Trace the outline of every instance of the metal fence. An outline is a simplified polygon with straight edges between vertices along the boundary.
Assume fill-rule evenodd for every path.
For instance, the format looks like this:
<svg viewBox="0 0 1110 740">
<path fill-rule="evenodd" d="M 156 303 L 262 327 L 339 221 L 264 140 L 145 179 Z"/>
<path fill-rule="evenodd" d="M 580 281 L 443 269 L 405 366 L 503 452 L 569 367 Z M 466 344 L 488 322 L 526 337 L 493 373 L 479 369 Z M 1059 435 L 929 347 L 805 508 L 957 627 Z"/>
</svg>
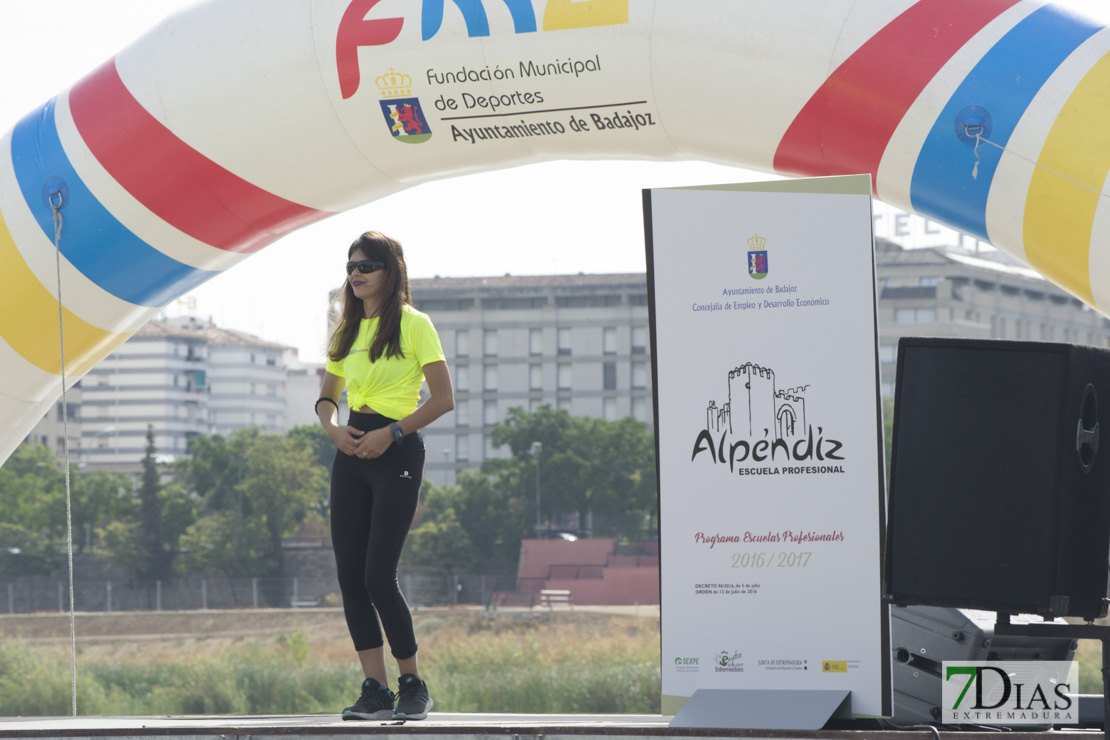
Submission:
<svg viewBox="0 0 1110 740">
<path fill-rule="evenodd" d="M 225 577 L 183 578 L 167 581 L 117 580 L 93 580 L 74 582 L 74 612 L 164 611 L 259 608 L 298 608 L 342 605 L 335 578 L 290 577 L 281 579 L 263 578 L 226 578 Z M 491 592 L 515 589 L 515 577 L 460 574 L 429 568 L 402 568 L 398 581 L 411 606 L 432 606 L 463 603 L 487 604 Z M 70 608 L 68 582 L 62 577 L 22 577 L 7 580 L 0 578 L 0 614 L 23 614 L 39 612 L 68 612 Z"/>
</svg>

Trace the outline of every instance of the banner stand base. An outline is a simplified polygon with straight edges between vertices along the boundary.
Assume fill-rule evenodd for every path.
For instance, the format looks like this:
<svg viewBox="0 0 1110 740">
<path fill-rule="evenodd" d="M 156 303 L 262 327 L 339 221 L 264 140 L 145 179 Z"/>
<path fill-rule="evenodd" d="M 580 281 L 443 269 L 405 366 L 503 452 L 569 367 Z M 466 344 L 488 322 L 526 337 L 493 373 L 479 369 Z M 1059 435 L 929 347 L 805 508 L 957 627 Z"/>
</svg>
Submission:
<svg viewBox="0 0 1110 740">
<path fill-rule="evenodd" d="M 668 726 L 683 728 L 723 728 L 750 729 L 819 730 L 832 718 L 851 718 L 850 690 L 752 690 L 730 689 L 698 689 L 675 715 Z"/>
</svg>

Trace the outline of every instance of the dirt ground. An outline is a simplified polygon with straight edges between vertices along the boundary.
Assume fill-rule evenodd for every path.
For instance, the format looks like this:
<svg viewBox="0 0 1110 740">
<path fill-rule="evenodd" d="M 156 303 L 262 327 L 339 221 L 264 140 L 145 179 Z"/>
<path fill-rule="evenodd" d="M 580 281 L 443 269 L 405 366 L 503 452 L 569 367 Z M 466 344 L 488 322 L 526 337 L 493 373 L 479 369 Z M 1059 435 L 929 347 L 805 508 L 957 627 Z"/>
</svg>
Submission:
<svg viewBox="0 0 1110 740">
<path fill-rule="evenodd" d="M 242 639 L 284 635 L 298 630 L 310 639 L 348 639 L 341 608 L 316 608 L 104 613 L 77 613 L 75 620 L 75 632 L 79 646 L 118 642 L 199 641 L 207 643 L 233 642 Z M 26 615 L 0 615 L 0 638 L 13 638 L 35 643 L 69 643 L 71 635 L 70 615 L 66 613 L 37 613 Z M 634 607 L 557 607 L 554 612 L 563 617 L 601 613 L 634 616 L 658 620 L 659 606 L 638 606 Z M 481 612 L 481 607 L 458 606 L 439 609 L 420 609 L 414 614 L 417 618 L 462 611 Z M 545 609 L 525 610 L 521 613 L 539 616 L 549 612 Z"/>
<path fill-rule="evenodd" d="M 147 643 L 162 641 L 221 643 L 251 637 L 277 636 L 299 630 L 309 637 L 321 638 L 331 634 L 346 635 L 342 611 L 337 608 L 305 608 L 284 610 L 274 609 L 108 613 L 80 613 L 75 616 L 75 631 L 78 645 L 101 645 L 114 642 Z M 33 643 L 69 643 L 71 635 L 70 614 L 38 614 L 0 616 L 0 638 L 14 638 Z"/>
</svg>

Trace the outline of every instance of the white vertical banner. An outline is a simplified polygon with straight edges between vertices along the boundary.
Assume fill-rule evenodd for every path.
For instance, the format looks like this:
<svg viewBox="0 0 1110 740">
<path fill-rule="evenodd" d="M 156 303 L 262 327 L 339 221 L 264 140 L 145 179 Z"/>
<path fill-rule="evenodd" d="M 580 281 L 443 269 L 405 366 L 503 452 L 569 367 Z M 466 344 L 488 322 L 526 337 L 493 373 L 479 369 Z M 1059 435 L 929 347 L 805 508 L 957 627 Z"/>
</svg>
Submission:
<svg viewBox="0 0 1110 740">
<path fill-rule="evenodd" d="M 884 513 L 882 431 L 876 340 L 876 299 L 869 175 L 699 188 L 656 189 L 644 192 L 657 411 L 656 426 L 660 491 L 662 671 L 663 713 L 674 714 L 697 689 L 780 690 L 850 690 L 854 716 L 890 716 L 889 613 L 881 598 L 880 550 Z"/>
</svg>

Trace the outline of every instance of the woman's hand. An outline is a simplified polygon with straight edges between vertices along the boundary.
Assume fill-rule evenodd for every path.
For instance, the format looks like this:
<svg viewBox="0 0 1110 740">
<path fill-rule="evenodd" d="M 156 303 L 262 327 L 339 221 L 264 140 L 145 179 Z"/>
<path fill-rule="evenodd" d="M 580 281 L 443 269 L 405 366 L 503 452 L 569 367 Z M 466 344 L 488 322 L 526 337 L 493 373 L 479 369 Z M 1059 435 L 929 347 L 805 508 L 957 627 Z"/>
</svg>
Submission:
<svg viewBox="0 0 1110 740">
<path fill-rule="evenodd" d="M 353 427 L 332 425 L 325 428 L 329 436 L 343 454 L 355 456 L 358 444 L 365 434 L 364 432 Z"/>
<path fill-rule="evenodd" d="M 380 457 L 393 443 L 393 438 L 389 427 L 383 427 L 363 434 L 356 442 L 353 453 L 355 456 L 365 459 L 374 459 Z"/>
</svg>

